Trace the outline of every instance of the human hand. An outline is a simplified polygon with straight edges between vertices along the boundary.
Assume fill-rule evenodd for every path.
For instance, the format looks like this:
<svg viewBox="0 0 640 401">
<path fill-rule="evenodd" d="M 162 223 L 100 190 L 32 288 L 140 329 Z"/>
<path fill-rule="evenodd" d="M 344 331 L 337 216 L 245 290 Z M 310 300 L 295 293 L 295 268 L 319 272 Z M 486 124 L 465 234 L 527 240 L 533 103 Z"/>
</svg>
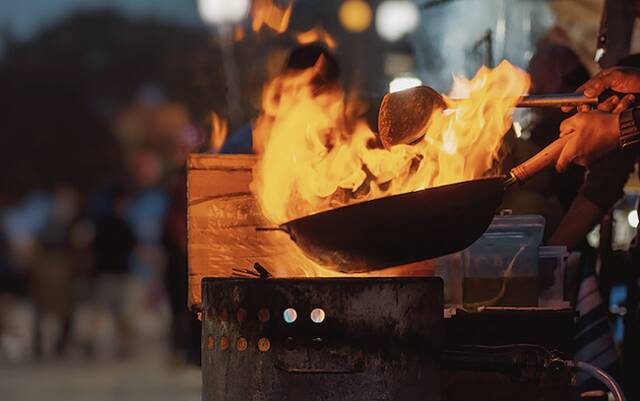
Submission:
<svg viewBox="0 0 640 401">
<path fill-rule="evenodd" d="M 631 94 L 634 93 L 640 93 L 640 69 L 627 67 L 613 67 L 601 71 L 595 76 L 577 89 L 576 92 L 582 92 L 585 96 L 592 97 L 596 97 L 602 94 L 605 90 L 609 89 L 621 93 Z M 631 106 L 635 99 L 632 95 L 627 95 L 621 98 L 617 96 L 612 96 L 602 103 L 598 105 L 598 109 L 604 111 L 613 111 L 614 109 L 622 111 Z M 582 105 L 578 107 L 578 111 L 585 112 L 590 110 L 589 105 Z M 573 110 L 574 106 L 565 106 L 561 109 L 566 112 Z"/>
<path fill-rule="evenodd" d="M 636 98 L 634 94 L 626 94 L 621 98 L 616 95 L 611 96 L 601 103 L 597 105 L 597 109 L 601 111 L 613 113 L 619 113 L 628 109 L 633 106 Z M 583 107 L 584 105 L 579 107 L 579 112 L 586 112 L 590 110 L 589 106 Z"/>
<path fill-rule="evenodd" d="M 565 145 L 560 155 L 556 164 L 556 169 L 560 172 L 565 171 L 571 163 L 587 166 L 607 153 L 615 149 L 619 146 L 619 114 L 605 112 L 598 110 L 588 112 L 579 113 L 563 121 L 560 127 L 560 136 L 572 135 Z"/>
</svg>

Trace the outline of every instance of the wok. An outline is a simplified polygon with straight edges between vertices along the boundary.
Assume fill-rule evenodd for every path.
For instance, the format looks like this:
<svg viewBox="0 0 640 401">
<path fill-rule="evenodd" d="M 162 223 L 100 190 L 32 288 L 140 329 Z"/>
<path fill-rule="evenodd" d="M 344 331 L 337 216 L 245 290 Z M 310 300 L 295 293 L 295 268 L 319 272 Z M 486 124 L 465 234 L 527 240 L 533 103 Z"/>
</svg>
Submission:
<svg viewBox="0 0 640 401">
<path fill-rule="evenodd" d="M 502 200 L 506 188 L 516 182 L 522 182 L 556 161 L 569 136 L 565 136 L 555 141 L 526 162 L 511 170 L 509 176 L 501 176 L 479 179 L 391 196 L 328 210 L 293 220 L 281 225 L 279 229 L 287 232 L 299 248 L 311 259 L 332 269 L 350 273 L 368 271 L 430 259 L 462 250 L 470 245 L 482 235 L 491 222 Z"/>
</svg>

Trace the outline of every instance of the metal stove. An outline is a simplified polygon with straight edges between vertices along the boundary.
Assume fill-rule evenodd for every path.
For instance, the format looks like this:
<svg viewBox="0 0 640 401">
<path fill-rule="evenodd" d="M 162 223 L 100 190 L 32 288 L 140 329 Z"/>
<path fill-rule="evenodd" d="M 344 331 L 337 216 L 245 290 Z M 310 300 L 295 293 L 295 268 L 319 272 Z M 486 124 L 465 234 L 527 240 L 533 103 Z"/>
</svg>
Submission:
<svg viewBox="0 0 640 401">
<path fill-rule="evenodd" d="M 280 279 L 212 278 L 203 280 L 203 401 L 263 401 L 304 400 L 441 401 L 440 353 L 443 348 L 443 326 L 442 281 L 438 278 L 358 278 Z"/>
<path fill-rule="evenodd" d="M 532 309 L 487 310 L 471 313 L 458 312 L 447 318 L 443 316 L 443 283 L 435 277 L 284 279 L 269 278 L 268 272 L 241 268 L 254 265 L 257 259 L 278 276 L 292 276 L 298 263 L 291 260 L 293 243 L 285 235 L 263 236 L 255 230 L 267 224 L 249 190 L 255 158 L 251 156 L 192 155 L 189 161 L 188 195 L 189 265 L 189 306 L 203 317 L 202 346 L 203 400 L 208 401 L 285 401 L 426 400 L 459 401 L 542 401 L 571 399 L 571 376 L 562 360 L 571 358 L 574 313 L 570 311 L 544 311 Z M 235 273 L 252 276 L 248 278 L 230 278 Z"/>
</svg>

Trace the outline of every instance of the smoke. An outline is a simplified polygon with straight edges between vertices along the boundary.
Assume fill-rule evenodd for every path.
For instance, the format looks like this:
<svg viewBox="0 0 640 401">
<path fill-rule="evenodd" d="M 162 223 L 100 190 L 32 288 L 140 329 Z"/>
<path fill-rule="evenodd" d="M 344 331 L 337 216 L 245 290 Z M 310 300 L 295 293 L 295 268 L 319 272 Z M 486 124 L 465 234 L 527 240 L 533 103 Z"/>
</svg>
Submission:
<svg viewBox="0 0 640 401">
<path fill-rule="evenodd" d="M 493 0 L 457 0 L 427 9 L 422 12 L 420 26 L 412 38 L 420 77 L 426 84 L 444 92 L 448 91 L 452 83 L 452 73 L 469 77 L 483 64 L 492 63 L 496 65 L 503 59 L 507 59 L 514 65 L 525 68 L 539 39 L 553 23 L 553 18 L 547 3 L 533 0 L 525 1 Z M 482 41 L 483 35 L 486 40 Z"/>
</svg>

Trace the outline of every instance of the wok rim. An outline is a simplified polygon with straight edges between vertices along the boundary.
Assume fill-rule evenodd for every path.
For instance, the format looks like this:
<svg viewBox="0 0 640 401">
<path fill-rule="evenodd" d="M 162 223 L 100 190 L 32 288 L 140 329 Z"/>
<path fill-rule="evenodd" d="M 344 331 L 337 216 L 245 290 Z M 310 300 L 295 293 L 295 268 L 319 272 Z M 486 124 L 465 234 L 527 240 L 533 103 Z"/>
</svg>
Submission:
<svg viewBox="0 0 640 401">
<path fill-rule="evenodd" d="M 286 222 L 279 225 L 279 228 L 288 231 L 289 224 L 294 224 L 312 217 L 321 215 L 325 215 L 338 210 L 344 210 L 360 206 L 371 204 L 382 200 L 402 198 L 427 191 L 451 187 L 457 186 L 469 183 L 483 182 L 488 181 L 500 181 L 504 182 L 508 179 L 508 175 L 498 175 L 496 176 L 484 177 L 476 179 L 468 180 L 424 189 L 416 191 L 408 192 L 372 199 L 335 208 L 325 210 L 303 216 Z"/>
</svg>

